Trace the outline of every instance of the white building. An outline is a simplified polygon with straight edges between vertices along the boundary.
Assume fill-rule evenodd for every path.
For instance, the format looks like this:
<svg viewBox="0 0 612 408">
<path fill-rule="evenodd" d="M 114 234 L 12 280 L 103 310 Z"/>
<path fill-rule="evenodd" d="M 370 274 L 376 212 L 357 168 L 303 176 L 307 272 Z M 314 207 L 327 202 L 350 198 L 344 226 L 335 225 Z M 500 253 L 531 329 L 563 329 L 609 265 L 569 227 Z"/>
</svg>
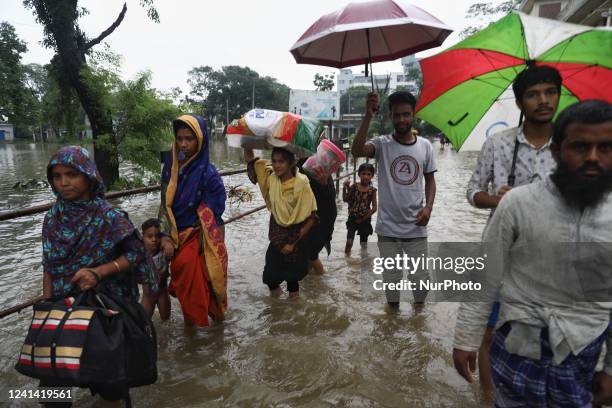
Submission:
<svg viewBox="0 0 612 408">
<path fill-rule="evenodd" d="M 12 124 L 4 123 L 0 123 L 0 141 L 10 141 L 14 140 L 14 131 L 13 126 Z"/>
<path fill-rule="evenodd" d="M 599 26 L 612 25 L 612 0 L 523 0 L 519 6 L 519 10 L 525 13 L 536 16 L 553 19 L 566 22 L 591 26 Z"/>
<path fill-rule="evenodd" d="M 348 88 L 360 86 L 371 87 L 372 82 L 370 76 L 366 77 L 362 74 L 354 74 L 351 69 L 341 69 L 337 75 L 336 88 L 341 96 Z M 407 81 L 406 76 L 404 72 L 394 72 L 386 74 L 378 74 L 374 75 L 375 89 L 384 89 L 387 82 L 387 76 L 389 76 L 389 87 L 391 92 L 395 90 L 399 87 L 406 87 L 412 90 L 416 90 L 416 83 L 413 81 Z M 401 61 L 403 68 L 406 68 L 418 62 L 414 56 L 403 57 Z"/>
</svg>

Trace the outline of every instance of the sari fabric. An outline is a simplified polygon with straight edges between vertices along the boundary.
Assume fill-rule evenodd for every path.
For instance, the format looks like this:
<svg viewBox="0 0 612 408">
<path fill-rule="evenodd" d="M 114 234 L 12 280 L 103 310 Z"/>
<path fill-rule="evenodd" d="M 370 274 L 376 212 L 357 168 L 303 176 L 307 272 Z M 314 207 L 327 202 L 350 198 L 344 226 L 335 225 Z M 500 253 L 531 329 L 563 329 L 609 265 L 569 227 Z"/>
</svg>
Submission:
<svg viewBox="0 0 612 408">
<path fill-rule="evenodd" d="M 181 165 L 178 159 L 179 148 L 174 140 L 172 151 L 166 160 L 162 174 L 162 201 L 159 217 L 162 221 L 162 232 L 170 236 L 178 247 L 171 265 L 171 278 L 169 292 L 178 298 L 185 318 L 198 326 L 208 326 L 208 315 L 215 320 L 221 320 L 227 307 L 227 273 L 228 257 L 220 226 L 223 222 L 221 216 L 225 208 L 226 192 L 221 178 L 217 170 L 209 161 L 209 142 L 204 119 L 194 115 L 183 115 L 174 121 L 184 123 L 194 132 L 198 141 L 198 152 Z"/>
<path fill-rule="evenodd" d="M 44 271 L 50 275 L 52 283 L 52 293 L 54 297 L 64 297 L 78 288 L 73 288 L 69 281 L 80 268 L 93 267 L 110 262 L 123 254 L 131 264 L 131 270 L 102 279 L 101 284 L 111 292 L 131 300 L 137 301 L 139 296 L 137 282 L 143 282 L 149 272 L 142 238 L 131 222 L 126 212 L 111 205 L 104 197 L 104 184 L 87 150 L 78 146 L 69 146 L 60 149 L 51 159 L 47 168 L 47 175 L 50 185 L 53 186 L 51 169 L 56 165 L 69 166 L 86 175 L 90 182 L 91 200 L 67 201 L 53 188 L 57 201 L 44 218 L 42 238 Z"/>
<path fill-rule="evenodd" d="M 209 156 L 209 144 L 205 121 L 202 117 L 194 115 L 184 115 L 175 120 L 175 122 L 184 122 L 195 134 L 198 141 L 198 153 L 180 165 L 178 158 L 179 149 L 177 143 L 173 142 L 172 150 L 166 158 L 162 172 L 162 181 L 167 187 L 164 193 L 165 208 L 169 222 L 167 226 L 170 230 L 172 238 L 178 243 L 178 230 L 194 226 L 198 221 L 197 210 L 201 202 L 205 202 L 215 215 L 218 226 L 223 224 L 221 216 L 225 210 L 226 192 L 222 180 L 215 166 L 210 163 Z"/>
</svg>

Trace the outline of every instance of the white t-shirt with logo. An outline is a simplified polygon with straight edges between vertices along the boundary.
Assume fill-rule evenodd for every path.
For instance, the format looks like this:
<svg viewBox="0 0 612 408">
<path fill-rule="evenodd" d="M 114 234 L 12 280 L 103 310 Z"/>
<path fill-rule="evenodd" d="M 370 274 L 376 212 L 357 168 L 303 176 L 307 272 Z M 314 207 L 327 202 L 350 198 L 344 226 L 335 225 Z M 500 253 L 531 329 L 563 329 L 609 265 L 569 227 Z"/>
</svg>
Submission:
<svg viewBox="0 0 612 408">
<path fill-rule="evenodd" d="M 417 136 L 415 142 L 411 144 L 402 144 L 396 141 L 392 135 L 383 135 L 366 142 L 373 144 L 375 148 L 375 158 L 378 163 L 378 212 L 375 232 L 380 235 L 398 238 L 408 238 L 427 237 L 427 228 L 415 225 L 417 213 L 425 206 L 425 187 L 424 174 L 429 174 L 436 171 L 436 167 L 432 145 L 427 139 Z"/>
</svg>

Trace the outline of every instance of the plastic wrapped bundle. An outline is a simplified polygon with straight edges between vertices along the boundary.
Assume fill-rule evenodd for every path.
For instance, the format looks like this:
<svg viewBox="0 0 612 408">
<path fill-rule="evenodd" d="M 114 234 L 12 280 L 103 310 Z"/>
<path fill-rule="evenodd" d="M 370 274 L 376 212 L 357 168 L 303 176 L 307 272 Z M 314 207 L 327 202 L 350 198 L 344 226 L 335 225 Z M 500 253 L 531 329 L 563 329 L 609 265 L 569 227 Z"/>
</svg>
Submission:
<svg viewBox="0 0 612 408">
<path fill-rule="evenodd" d="M 314 154 L 323 127 L 318 120 L 304 117 L 288 112 L 284 112 L 262 109 L 255 109 L 248 112 L 241 118 L 232 122 L 227 131 L 228 144 L 234 147 L 258 149 L 270 149 L 274 147 L 281 147 L 291 151 L 299 157 L 307 157 Z"/>
</svg>

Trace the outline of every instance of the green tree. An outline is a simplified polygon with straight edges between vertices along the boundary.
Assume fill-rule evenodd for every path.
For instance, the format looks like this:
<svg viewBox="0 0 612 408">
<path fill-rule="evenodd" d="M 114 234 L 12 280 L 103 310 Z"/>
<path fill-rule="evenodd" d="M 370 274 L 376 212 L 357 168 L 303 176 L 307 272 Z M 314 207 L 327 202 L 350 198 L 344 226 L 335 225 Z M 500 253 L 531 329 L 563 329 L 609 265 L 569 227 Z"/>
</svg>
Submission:
<svg viewBox="0 0 612 408">
<path fill-rule="evenodd" d="M 175 88 L 169 92 L 159 92 L 151 86 L 151 72 L 147 71 L 139 73 L 133 80 L 123 81 L 120 76 L 121 68 L 121 56 L 115 53 L 106 44 L 102 49 L 93 53 L 89 63 L 91 76 L 84 76 L 85 81 L 92 81 L 92 87 L 104 90 L 101 94 L 101 99 L 108 108 L 113 121 L 113 132 L 120 162 L 128 162 L 136 167 L 141 173 L 145 171 L 160 175 L 159 154 L 161 150 L 166 150 L 172 139 L 171 121 L 179 115 L 181 110 L 175 105 L 174 100 L 179 98 L 181 91 Z M 121 177 L 114 187 L 128 187 L 132 185 L 139 185 L 138 181 L 132 180 L 128 183 L 126 177 Z"/>
<path fill-rule="evenodd" d="M 227 115 L 230 121 L 241 116 L 253 107 L 284 111 L 288 109 L 289 88 L 285 85 L 280 83 L 274 78 L 268 76 L 262 77 L 256 72 L 247 67 L 233 66 L 224 66 L 218 71 L 209 66 L 195 67 L 189 71 L 188 85 L 192 88 L 186 100 L 200 106 L 199 112 L 207 119 L 209 126 L 218 121 L 227 122 Z M 253 103 L 253 94 L 255 98 Z"/>
<path fill-rule="evenodd" d="M 134 80 L 119 83 L 117 91 L 112 94 L 112 108 L 119 153 L 122 160 L 126 160 L 148 171 L 159 174 L 160 170 L 159 157 L 160 151 L 166 150 L 172 140 L 171 121 L 179 115 L 180 111 L 167 96 L 160 93 L 151 87 L 151 73 L 147 71 L 139 74 Z"/>
<path fill-rule="evenodd" d="M 66 136 L 71 139 L 76 136 L 77 129 L 80 131 L 78 122 L 79 118 L 83 118 L 84 114 L 75 91 L 68 83 L 57 67 L 50 64 L 45 66 L 47 74 L 47 87 L 42 98 L 41 115 L 41 122 L 45 124 L 44 127 L 52 130 L 55 135 L 62 137 Z M 83 120 L 80 125 L 83 129 Z"/>
<path fill-rule="evenodd" d="M 24 79 L 24 71 L 21 62 L 22 54 L 27 51 L 26 43 L 19 39 L 13 26 L 6 22 L 0 22 L 0 120 L 4 119 L 15 125 L 17 135 L 23 134 L 25 128 L 28 121 L 26 117 L 27 116 L 26 101 L 27 96 L 23 85 Z"/>
<path fill-rule="evenodd" d="M 47 70 L 44 66 L 34 63 L 23 66 L 23 86 L 26 93 L 26 99 L 24 102 L 29 114 L 29 119 L 28 121 L 33 133 L 41 133 L 43 125 L 43 100 L 49 88 L 49 80 Z"/>
<path fill-rule="evenodd" d="M 114 132 L 112 118 L 106 100 L 107 89 L 96 87 L 103 82 L 93 80 L 93 74 L 87 62 L 87 57 L 91 55 L 92 48 L 100 43 L 116 29 L 122 22 L 127 11 L 127 4 L 124 5 L 116 20 L 98 36 L 92 39 L 88 38 L 78 24 L 78 19 L 89 12 L 78 4 L 78 0 L 23 0 L 24 6 L 33 10 L 38 22 L 44 27 L 44 45 L 55 50 L 56 54 L 52 60 L 52 64 L 63 79 L 73 89 L 89 119 L 94 137 L 94 151 L 96 164 L 106 184 L 110 186 L 119 177 L 117 142 Z M 147 9 L 148 16 L 154 21 L 159 21 L 159 17 L 153 5 L 153 0 L 140 0 L 140 4 Z"/>
<path fill-rule="evenodd" d="M 341 96 L 340 101 L 340 111 L 342 115 L 347 114 L 365 114 L 365 107 L 368 93 L 370 92 L 370 88 L 365 86 L 349 87 Z"/>
<path fill-rule="evenodd" d="M 313 83 L 318 91 L 331 91 L 334 87 L 335 84 L 334 79 L 335 74 L 328 74 L 322 75 L 318 73 L 315 75 Z"/>
<path fill-rule="evenodd" d="M 420 64 L 416 63 L 411 65 L 404 67 L 404 72 L 406 81 L 415 83 L 415 87 L 408 87 L 407 90 L 414 94 L 417 98 L 419 95 L 423 85 L 423 79 Z"/>
<path fill-rule="evenodd" d="M 478 21 L 473 25 L 471 25 L 462 30 L 459 34 L 461 38 L 466 38 L 484 28 L 494 20 L 511 11 L 517 9 L 521 2 L 521 0 L 505 0 L 500 3 L 497 1 L 479 2 L 471 5 L 466 12 L 465 16 L 467 20 Z"/>
</svg>

